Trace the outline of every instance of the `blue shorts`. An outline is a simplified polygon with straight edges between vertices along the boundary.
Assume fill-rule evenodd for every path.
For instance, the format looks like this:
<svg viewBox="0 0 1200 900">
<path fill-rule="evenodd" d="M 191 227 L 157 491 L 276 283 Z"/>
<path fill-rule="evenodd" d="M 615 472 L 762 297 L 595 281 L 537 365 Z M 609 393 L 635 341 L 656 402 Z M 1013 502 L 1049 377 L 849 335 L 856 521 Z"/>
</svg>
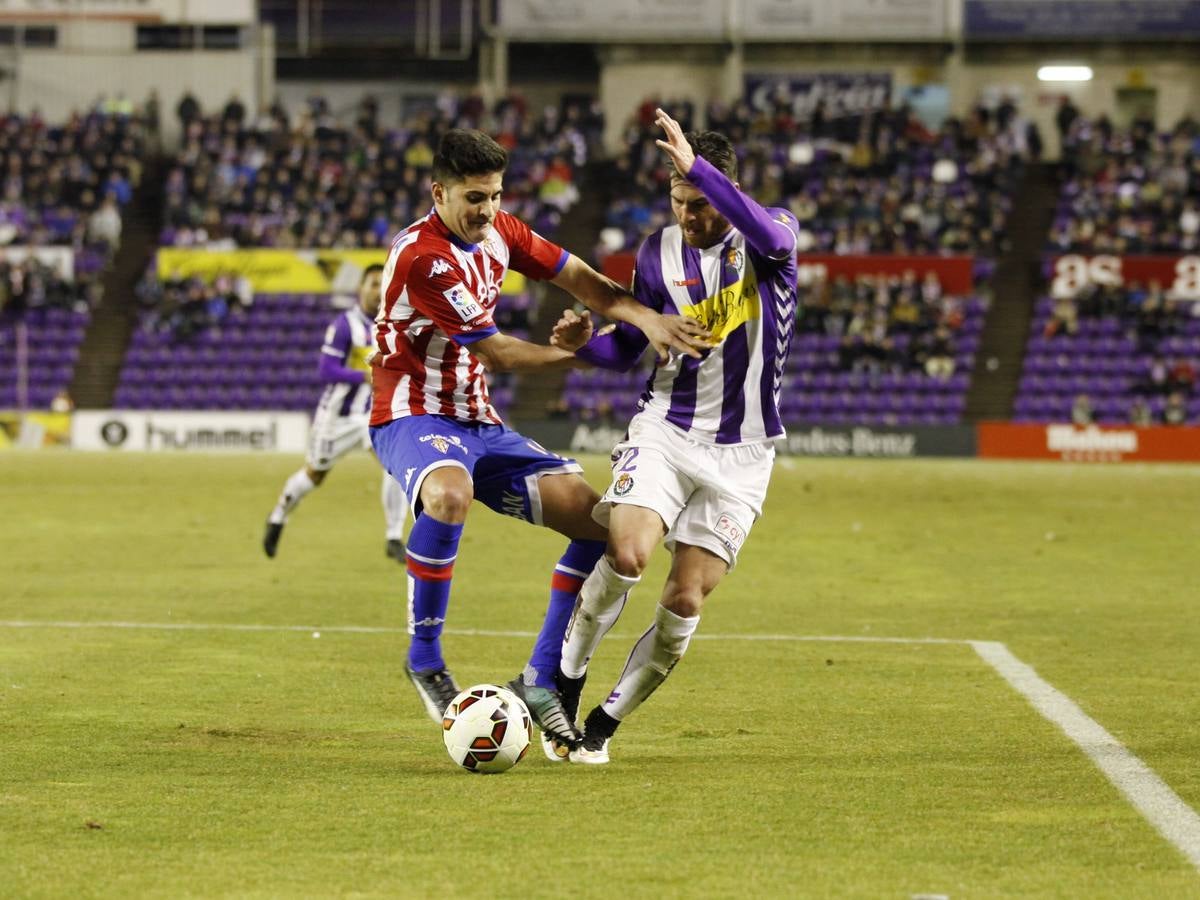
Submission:
<svg viewBox="0 0 1200 900">
<path fill-rule="evenodd" d="M 510 515 L 538 525 L 543 524 L 541 502 L 537 482 L 540 477 L 550 474 L 581 473 L 582 469 L 574 460 L 551 453 L 538 444 L 503 425 L 461 422 L 441 415 L 419 415 L 400 418 L 386 424 L 370 428 L 371 443 L 382 465 L 404 488 L 415 517 L 420 511 L 420 489 L 426 476 L 435 469 L 446 466 L 459 466 L 466 470 L 473 483 L 474 497 L 498 513 Z"/>
</svg>

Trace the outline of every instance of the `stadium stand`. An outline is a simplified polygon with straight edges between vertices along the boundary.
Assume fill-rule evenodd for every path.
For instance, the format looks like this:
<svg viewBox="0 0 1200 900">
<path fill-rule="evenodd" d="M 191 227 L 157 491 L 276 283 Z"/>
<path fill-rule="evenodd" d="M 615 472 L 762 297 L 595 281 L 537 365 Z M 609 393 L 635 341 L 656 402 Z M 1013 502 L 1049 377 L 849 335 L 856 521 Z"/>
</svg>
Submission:
<svg viewBox="0 0 1200 900">
<path fill-rule="evenodd" d="M 141 161 L 147 142 L 147 123 L 142 115 L 103 112 L 99 107 L 59 123 L 46 122 L 38 115 L 6 115 L 0 123 L 0 168 L 4 192 L 0 204 L 0 244 L 19 249 L 0 261 L 0 408 L 20 407 L 45 408 L 68 388 L 91 312 L 100 299 L 100 273 L 120 242 L 123 210 L 142 176 Z M 71 265 L 61 265 L 64 252 L 71 255 Z"/>
<path fill-rule="evenodd" d="M 410 114 L 394 126 L 380 121 L 376 102 L 365 96 L 352 117 L 336 117 L 325 100 L 315 96 L 294 119 L 277 103 L 261 119 L 249 120 L 240 106 L 191 121 L 167 178 L 163 245 L 217 245 L 247 247 L 345 248 L 386 246 L 396 228 L 420 217 L 430 208 L 425 186 L 439 135 L 450 127 L 481 127 L 493 134 L 512 154 L 505 181 L 505 207 L 544 233 L 553 234 L 562 216 L 579 198 L 574 174 L 598 144 L 602 123 L 590 100 L 568 101 L 533 114 L 519 96 L 508 97 L 487 110 L 477 96 L 467 96 Z"/>
<path fill-rule="evenodd" d="M 1121 284 L 1082 283 L 1070 294 L 1040 297 L 1035 310 L 1013 416 L 1018 421 L 1073 421 L 1077 423 L 1190 424 L 1200 422 L 1200 398 L 1195 396 L 1195 360 L 1200 357 L 1200 322 L 1194 305 L 1172 298 L 1158 282 Z M 1094 119 L 1076 116 L 1065 133 L 1063 159 L 1064 179 L 1048 241 L 1050 251 L 1086 254 L 1181 254 L 1194 252 L 1200 244 L 1200 213 L 1196 201 L 1200 128 L 1188 117 L 1161 133 L 1150 119 L 1136 118 L 1128 128 L 1116 128 L 1105 116 Z"/>
<path fill-rule="evenodd" d="M 75 309 L 58 306 L 41 306 L 25 310 L 21 315 L 7 314 L 0 317 L 0 409 L 26 407 L 38 409 L 50 407 L 52 400 L 66 390 L 79 354 L 79 347 L 91 315 L 86 307 Z M 28 373 L 26 384 L 22 387 L 20 369 L 24 363 Z"/>
<path fill-rule="evenodd" d="M 766 204 L 789 207 L 802 224 L 801 251 L 846 254 L 889 253 L 970 253 L 993 259 L 1005 248 L 1004 227 L 1026 149 L 1013 106 L 1004 106 L 993 113 L 979 106 L 964 120 L 949 118 L 936 133 L 928 131 L 907 107 L 878 109 L 863 115 L 799 122 L 786 112 L 791 104 L 782 96 L 775 111 L 753 110 L 745 101 L 728 108 L 710 103 L 706 125 L 730 135 L 739 149 L 741 187 Z M 643 103 L 627 132 L 629 152 L 614 165 L 610 181 L 614 193 L 605 224 L 620 231 L 620 247 L 614 239 L 609 250 L 634 249 L 644 235 L 670 221 L 667 197 L 670 171 L 654 141 L 653 101 Z M 674 104 L 671 111 L 687 127 L 695 116 L 688 105 Z"/>
<path fill-rule="evenodd" d="M 1014 411 L 1016 421 L 1064 421 L 1145 424 L 1200 424 L 1200 400 L 1195 391 L 1195 360 L 1200 358 L 1200 321 L 1186 305 L 1163 299 L 1161 291 L 1139 288 L 1091 288 L 1085 296 L 1070 298 L 1043 297 L 1038 303 Z M 1083 415 L 1083 397 L 1091 415 Z"/>
<path fill-rule="evenodd" d="M 1150 119 L 1137 119 L 1126 129 L 1117 129 L 1105 116 L 1092 120 L 1079 115 L 1072 123 L 1064 139 L 1063 166 L 1066 176 L 1049 239 L 1050 249 L 1058 252 L 1122 254 L 1153 253 L 1175 254 L 1196 252 L 1200 244 L 1200 126 L 1191 118 L 1181 119 L 1171 130 L 1160 133 Z"/>
<path fill-rule="evenodd" d="M 324 385 L 317 373 L 320 348 L 326 328 L 337 312 L 328 294 L 282 294 L 238 295 L 232 278 L 208 285 L 194 279 L 167 288 L 159 304 L 145 309 L 126 356 L 114 400 L 115 409 L 286 410 L 311 411 Z M 527 337 L 531 302 L 527 294 L 504 298 L 497 320 L 511 333 Z M 513 396 L 512 375 L 504 374 L 491 379 L 491 399 L 501 413 L 511 405 Z M 287 332 L 289 345 L 282 349 L 263 335 Z"/>
<path fill-rule="evenodd" d="M 781 411 L 786 421 L 891 425 L 950 424 L 960 421 L 988 303 L 981 297 L 943 296 L 934 279 L 919 286 L 913 278 L 873 278 L 864 276 L 855 283 L 815 284 L 800 291 L 799 320 L 784 383 Z M 622 422 L 635 411 L 653 359 L 648 357 L 634 372 L 572 371 L 567 375 L 565 411 L 583 421 Z"/>
<path fill-rule="evenodd" d="M 40 246 L 65 245 L 79 250 L 89 246 L 111 249 L 120 240 L 120 210 L 128 203 L 141 177 L 141 159 L 146 147 L 146 124 L 140 115 L 109 114 L 96 110 L 72 116 L 62 124 L 49 124 L 36 115 L 24 116 L 11 114 L 0 120 L 0 164 L 3 174 L 3 197 L 0 201 L 0 243 Z"/>
<path fill-rule="evenodd" d="M 255 247 L 342 248 L 386 247 L 397 227 L 423 215 L 429 205 L 425 191 L 434 148 L 447 127 L 486 127 L 512 154 L 505 184 L 505 207 L 552 236 L 564 212 L 578 199 L 573 176 L 598 145 L 602 122 L 588 100 L 569 101 L 533 116 L 522 99 L 510 96 L 487 111 L 476 96 L 443 99 L 438 108 L 415 113 L 394 129 L 380 122 L 373 99 L 364 97 L 350 123 L 337 118 L 318 96 L 293 121 L 278 104 L 252 123 L 236 103 L 214 115 L 190 119 L 183 146 L 167 176 L 164 244 Z M 209 282 L 170 275 L 160 284 L 153 266 L 139 285 L 139 323 L 121 370 L 113 406 L 130 409 L 252 409 L 311 410 L 321 390 L 316 366 L 323 332 L 335 313 L 335 298 L 319 294 L 253 294 L 249 282 L 230 271 Z M 531 293 L 503 296 L 497 316 L 500 327 L 526 338 L 537 307 Z M 506 374 L 491 379 L 493 402 L 502 412 L 512 404 L 514 378 Z M 289 350 L 272 351 L 261 334 L 280 327 L 292 332 Z"/>
<path fill-rule="evenodd" d="M 1004 229 L 1028 149 L 1014 106 L 1006 102 L 993 111 L 979 105 L 964 120 L 950 119 L 932 133 L 904 106 L 837 117 L 816 114 L 804 123 L 793 118 L 790 98 L 776 95 L 773 108 L 754 110 L 745 100 L 728 108 L 712 102 L 706 110 L 706 124 L 732 136 L 740 151 L 740 184 L 762 202 L 788 207 L 801 222 L 801 252 L 847 255 L 972 255 L 979 290 L 971 296 L 944 296 L 936 279 L 921 285 L 911 276 L 820 284 L 801 289 L 799 322 L 782 403 L 785 418 L 814 422 L 912 425 L 960 422 L 989 303 L 986 283 L 1009 244 Z M 653 98 L 640 105 L 627 130 L 628 152 L 613 163 L 605 251 L 633 250 L 646 233 L 672 221 L 668 198 L 670 171 L 654 141 Z M 573 373 L 567 379 L 566 410 L 584 420 L 615 414 L 618 419 L 633 411 L 645 374 Z M 695 122 L 695 109 L 688 103 L 666 104 L 687 128 Z"/>
</svg>

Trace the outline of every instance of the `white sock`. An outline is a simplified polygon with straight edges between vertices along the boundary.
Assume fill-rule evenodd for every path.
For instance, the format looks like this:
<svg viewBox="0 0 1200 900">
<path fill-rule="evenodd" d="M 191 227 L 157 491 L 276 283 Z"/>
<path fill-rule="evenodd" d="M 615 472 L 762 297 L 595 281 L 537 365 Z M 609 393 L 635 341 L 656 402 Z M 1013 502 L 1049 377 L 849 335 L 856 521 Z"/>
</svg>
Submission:
<svg viewBox="0 0 1200 900">
<path fill-rule="evenodd" d="M 285 522 L 288 515 L 299 503 L 302 498 L 313 490 L 316 486 L 307 473 L 306 469 L 302 468 L 289 477 L 277 502 L 269 517 L 269 521 L 276 524 L 281 524 Z"/>
<path fill-rule="evenodd" d="M 656 610 L 655 623 L 635 644 L 616 686 L 602 705 L 604 712 L 620 722 L 646 700 L 665 680 L 677 662 L 682 658 L 697 627 L 700 616 L 682 618 L 659 604 Z"/>
<path fill-rule="evenodd" d="M 401 485 L 385 470 L 383 474 L 381 493 L 382 503 L 385 515 L 387 540 L 402 540 L 404 536 L 404 528 L 409 506 L 407 497 Z"/>
<path fill-rule="evenodd" d="M 622 611 L 627 594 L 640 580 L 640 576 L 630 578 L 613 571 L 606 557 L 602 556 L 581 587 L 576 604 L 564 636 L 560 666 L 565 676 L 578 678 L 584 675 L 589 661 L 599 642 L 616 621 Z"/>
</svg>

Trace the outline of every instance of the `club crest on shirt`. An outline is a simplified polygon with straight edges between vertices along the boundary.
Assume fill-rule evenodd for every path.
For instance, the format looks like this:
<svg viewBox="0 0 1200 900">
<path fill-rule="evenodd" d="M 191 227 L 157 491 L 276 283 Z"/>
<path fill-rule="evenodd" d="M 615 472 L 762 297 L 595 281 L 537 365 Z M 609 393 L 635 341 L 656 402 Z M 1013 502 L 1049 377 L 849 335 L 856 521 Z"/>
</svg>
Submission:
<svg viewBox="0 0 1200 900">
<path fill-rule="evenodd" d="M 467 448 L 463 446 L 458 436 L 454 435 L 449 435 L 434 434 L 420 436 L 420 442 L 430 444 L 435 449 L 441 453 L 446 454 L 452 446 L 460 450 L 467 456 L 468 452 Z"/>
<path fill-rule="evenodd" d="M 632 476 L 627 473 L 622 473 L 617 479 L 613 486 L 613 493 L 618 496 L 624 496 L 630 492 L 634 485 L 634 480 Z"/>
<path fill-rule="evenodd" d="M 725 265 L 736 270 L 740 273 L 743 267 L 744 257 L 742 250 L 732 246 L 726 254 Z"/>
<path fill-rule="evenodd" d="M 464 322 L 469 322 L 482 315 L 484 311 L 465 285 L 459 282 L 447 290 L 442 292 L 444 296 Z"/>
</svg>

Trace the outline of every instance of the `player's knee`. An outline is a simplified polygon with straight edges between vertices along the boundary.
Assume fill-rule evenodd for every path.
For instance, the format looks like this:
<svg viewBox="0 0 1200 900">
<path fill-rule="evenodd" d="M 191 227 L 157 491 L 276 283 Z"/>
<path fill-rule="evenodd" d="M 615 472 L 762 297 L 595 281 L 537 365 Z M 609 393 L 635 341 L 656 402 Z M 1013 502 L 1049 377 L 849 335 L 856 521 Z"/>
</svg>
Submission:
<svg viewBox="0 0 1200 900">
<path fill-rule="evenodd" d="M 699 616 L 702 610 L 705 597 L 704 592 L 699 585 L 680 585 L 676 584 L 662 600 L 662 606 L 679 617 L 688 618 Z"/>
<path fill-rule="evenodd" d="M 453 483 L 427 483 L 422 489 L 421 494 L 422 504 L 425 511 L 439 521 L 450 523 L 458 523 L 464 521 L 473 498 L 469 485 L 465 486 Z"/>
<path fill-rule="evenodd" d="M 632 578 L 639 577 L 648 565 L 650 550 L 641 547 L 629 545 L 622 545 L 614 547 L 610 546 L 607 551 L 608 561 L 613 570 L 623 577 Z"/>
<path fill-rule="evenodd" d="M 320 485 L 326 477 L 327 472 L 310 468 L 309 467 L 307 474 L 314 485 Z"/>
</svg>

